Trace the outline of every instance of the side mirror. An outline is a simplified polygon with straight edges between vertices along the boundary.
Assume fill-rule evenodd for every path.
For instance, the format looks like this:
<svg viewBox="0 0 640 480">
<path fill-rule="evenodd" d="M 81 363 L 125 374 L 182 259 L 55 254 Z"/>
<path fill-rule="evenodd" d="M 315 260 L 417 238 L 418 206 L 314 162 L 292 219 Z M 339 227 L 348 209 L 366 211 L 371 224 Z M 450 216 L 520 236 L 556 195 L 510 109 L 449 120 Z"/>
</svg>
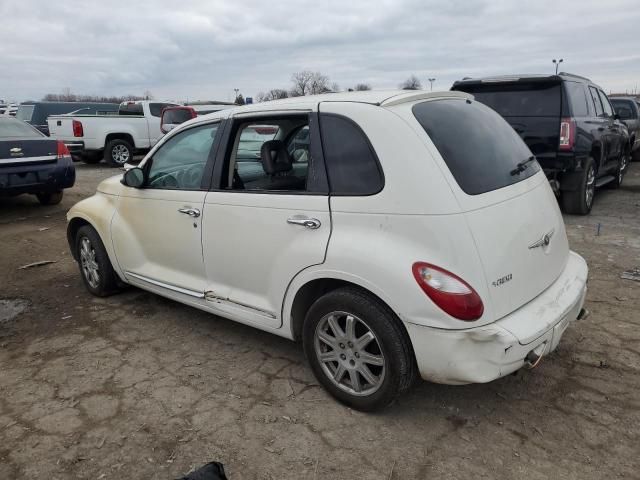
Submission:
<svg viewBox="0 0 640 480">
<path fill-rule="evenodd" d="M 160 128 L 162 133 L 167 133 L 182 123 L 196 117 L 198 115 L 193 108 L 185 106 L 176 106 L 172 107 L 165 107 L 162 111 L 161 115 Z"/>
<path fill-rule="evenodd" d="M 134 167 L 126 170 L 121 181 L 123 185 L 134 188 L 140 188 L 144 185 L 145 179 L 145 174 L 143 170 L 138 167 Z"/>
<path fill-rule="evenodd" d="M 621 118 L 619 114 L 618 113 L 614 113 L 613 118 L 615 120 L 620 120 Z"/>
</svg>

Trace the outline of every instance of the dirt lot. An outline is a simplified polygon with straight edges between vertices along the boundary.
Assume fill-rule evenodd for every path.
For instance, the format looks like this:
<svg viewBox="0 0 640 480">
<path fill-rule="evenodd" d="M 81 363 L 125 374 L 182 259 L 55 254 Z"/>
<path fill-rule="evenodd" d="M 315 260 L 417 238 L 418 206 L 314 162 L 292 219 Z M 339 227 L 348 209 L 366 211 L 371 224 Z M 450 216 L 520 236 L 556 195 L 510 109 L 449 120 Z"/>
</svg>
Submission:
<svg viewBox="0 0 640 480">
<path fill-rule="evenodd" d="M 65 239 L 65 213 L 74 202 L 93 193 L 98 181 L 116 172 L 103 166 L 78 165 L 78 182 L 58 207 L 40 207 L 33 198 L 0 199 L 0 361 L 0 479 L 116 479 L 177 478 L 194 467 L 213 460 L 223 461 L 230 479 L 349 478 L 386 479 L 429 478 L 574 479 L 640 478 L 640 282 L 619 279 L 621 271 L 640 265 L 640 163 L 634 163 L 621 190 L 599 192 L 591 217 L 565 217 L 572 248 L 586 257 L 590 267 L 589 317 L 570 326 L 558 350 L 535 369 L 488 384 L 457 387 L 421 383 L 388 410 L 374 415 L 355 412 L 334 402 L 315 382 L 305 365 L 301 346 L 135 289 L 106 299 L 92 298 L 84 289 Z M 23 271 L 17 267 L 43 259 L 57 262 Z"/>
</svg>

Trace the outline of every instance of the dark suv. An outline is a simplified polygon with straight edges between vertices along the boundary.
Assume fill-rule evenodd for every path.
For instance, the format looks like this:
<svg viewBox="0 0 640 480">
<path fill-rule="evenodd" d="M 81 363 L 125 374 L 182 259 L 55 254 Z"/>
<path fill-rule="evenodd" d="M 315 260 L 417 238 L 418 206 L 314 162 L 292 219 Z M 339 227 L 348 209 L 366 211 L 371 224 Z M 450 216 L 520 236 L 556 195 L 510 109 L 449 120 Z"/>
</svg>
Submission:
<svg viewBox="0 0 640 480">
<path fill-rule="evenodd" d="M 566 213 L 587 214 L 591 210 L 595 188 L 607 184 L 615 188 L 621 184 L 630 157 L 630 147 L 628 130 L 615 113 L 606 95 L 600 87 L 583 77 L 566 73 L 555 75 L 529 75 L 460 80 L 454 83 L 452 89 L 471 93 L 479 101 L 491 107 L 504 117 L 524 140 L 544 170 Z"/>
<path fill-rule="evenodd" d="M 628 96 L 609 96 L 610 100 L 621 121 L 625 123 L 628 129 L 630 138 L 631 152 L 632 157 L 637 160 L 640 160 L 640 99 Z"/>
</svg>

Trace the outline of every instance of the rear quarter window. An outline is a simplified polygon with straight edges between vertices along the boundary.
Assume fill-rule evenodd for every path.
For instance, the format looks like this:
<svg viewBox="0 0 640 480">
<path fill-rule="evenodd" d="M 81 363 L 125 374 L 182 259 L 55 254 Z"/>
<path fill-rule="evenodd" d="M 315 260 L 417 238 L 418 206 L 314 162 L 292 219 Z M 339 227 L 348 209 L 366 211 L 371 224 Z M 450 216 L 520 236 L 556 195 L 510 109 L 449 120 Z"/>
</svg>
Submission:
<svg viewBox="0 0 640 480">
<path fill-rule="evenodd" d="M 496 112 L 479 102 L 460 99 L 444 99 L 419 103 L 413 107 L 413 114 L 433 142 L 461 189 L 469 195 L 481 194 L 514 184 L 532 176 L 541 168 L 535 160 L 526 162 L 532 157 L 531 151 L 509 124 Z"/>
<path fill-rule="evenodd" d="M 565 87 L 571 106 L 573 116 L 578 117 L 585 117 L 589 115 L 589 113 L 585 88 L 581 83 L 570 81 L 565 81 Z"/>
<path fill-rule="evenodd" d="M 331 114 L 320 114 L 320 122 L 324 159 L 328 174 L 331 193 L 335 195 L 372 195 L 380 192 L 385 184 L 383 174 L 374 150 L 365 134 L 359 126 L 348 118 Z"/>
</svg>

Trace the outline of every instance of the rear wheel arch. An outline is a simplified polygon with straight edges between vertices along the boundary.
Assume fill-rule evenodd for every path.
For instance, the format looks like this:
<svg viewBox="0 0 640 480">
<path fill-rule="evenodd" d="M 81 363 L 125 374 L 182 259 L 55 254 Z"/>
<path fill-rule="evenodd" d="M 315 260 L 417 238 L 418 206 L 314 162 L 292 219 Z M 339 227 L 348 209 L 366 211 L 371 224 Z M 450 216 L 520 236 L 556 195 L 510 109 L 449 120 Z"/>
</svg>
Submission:
<svg viewBox="0 0 640 480">
<path fill-rule="evenodd" d="M 309 280 L 297 289 L 294 296 L 289 313 L 291 333 L 292 338 L 296 341 L 301 340 L 303 327 L 306 315 L 313 303 L 322 296 L 332 291 L 344 288 L 352 288 L 373 297 L 383 305 L 397 320 L 399 326 L 409 341 L 409 336 L 406 327 L 392 307 L 382 298 L 370 289 L 352 281 L 342 279 L 326 277 Z"/>
<path fill-rule="evenodd" d="M 106 148 L 109 142 L 113 140 L 123 140 L 130 144 L 135 149 L 135 143 L 132 135 L 127 133 L 108 133 L 105 138 L 104 147 Z"/>
</svg>

